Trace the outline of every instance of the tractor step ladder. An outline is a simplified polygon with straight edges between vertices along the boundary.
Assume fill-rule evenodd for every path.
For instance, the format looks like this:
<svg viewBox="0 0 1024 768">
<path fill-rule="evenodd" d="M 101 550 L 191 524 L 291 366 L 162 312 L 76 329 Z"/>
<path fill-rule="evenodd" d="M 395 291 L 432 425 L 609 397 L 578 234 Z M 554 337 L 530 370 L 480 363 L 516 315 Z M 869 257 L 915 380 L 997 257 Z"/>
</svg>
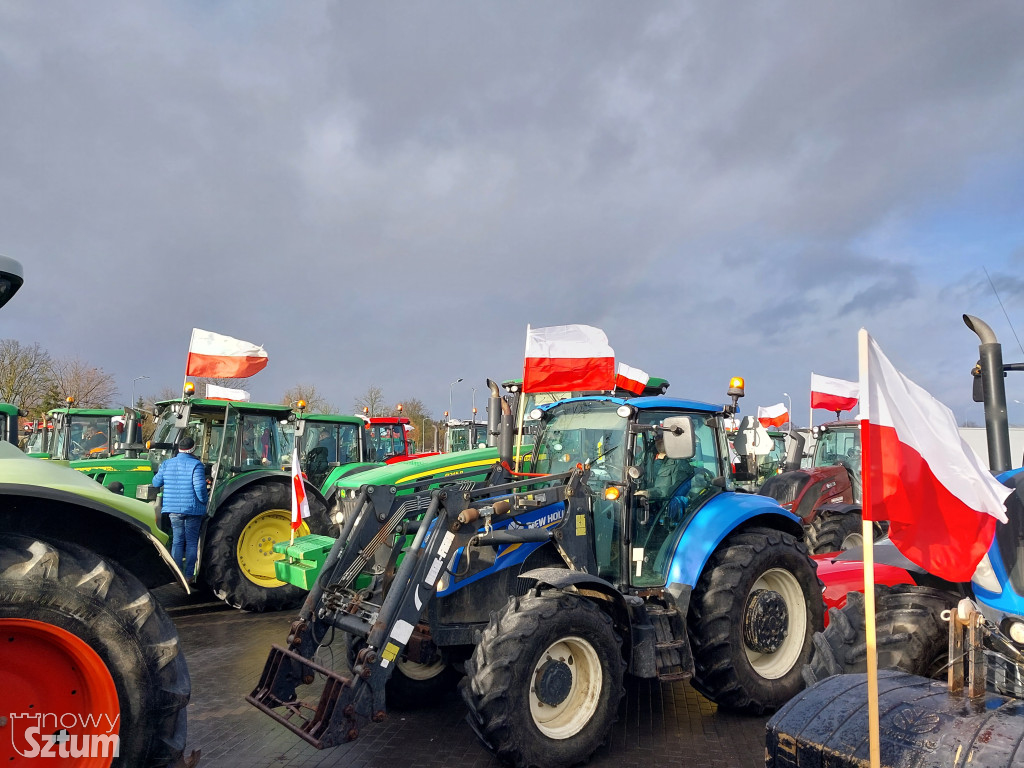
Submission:
<svg viewBox="0 0 1024 768">
<path fill-rule="evenodd" d="M 351 693 L 355 680 L 319 665 L 288 649 L 274 644 L 256 689 L 245 700 L 316 748 L 322 749 L 355 739 L 358 735 L 358 728 L 348 704 L 343 707 L 350 712 L 338 711 L 339 702 L 347 688 L 350 693 L 348 700 L 352 700 Z M 318 702 L 314 704 L 298 701 L 281 701 L 274 693 L 278 677 L 282 672 L 283 665 L 289 660 L 296 662 L 309 669 L 302 672 L 308 677 L 304 682 L 311 682 L 309 671 L 325 678 L 325 685 Z M 342 732 L 343 736 L 339 741 L 334 734 L 340 732 L 333 725 L 334 721 L 342 718 L 348 721 Z"/>
<path fill-rule="evenodd" d="M 648 603 L 647 612 L 655 629 L 656 641 L 655 645 L 658 679 L 664 681 L 688 680 L 692 675 L 692 660 L 684 625 L 678 610 L 673 607 L 662 607 Z"/>
</svg>

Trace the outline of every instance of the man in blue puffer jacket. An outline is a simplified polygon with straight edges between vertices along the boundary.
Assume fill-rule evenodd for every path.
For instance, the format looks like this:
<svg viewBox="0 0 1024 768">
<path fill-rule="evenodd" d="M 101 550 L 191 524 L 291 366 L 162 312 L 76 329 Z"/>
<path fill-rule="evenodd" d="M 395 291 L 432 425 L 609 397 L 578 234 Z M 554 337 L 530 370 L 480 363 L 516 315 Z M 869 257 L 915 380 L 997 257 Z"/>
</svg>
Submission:
<svg viewBox="0 0 1024 768">
<path fill-rule="evenodd" d="M 199 536 L 208 498 L 205 471 L 201 461 L 193 455 L 194 440 L 186 435 L 178 442 L 178 455 L 162 463 L 152 482 L 153 487 L 164 487 L 162 511 L 168 514 L 171 522 L 173 536 L 171 554 L 176 564 L 180 566 L 184 556 L 185 560 L 184 573 L 191 585 L 195 586 Z"/>
</svg>

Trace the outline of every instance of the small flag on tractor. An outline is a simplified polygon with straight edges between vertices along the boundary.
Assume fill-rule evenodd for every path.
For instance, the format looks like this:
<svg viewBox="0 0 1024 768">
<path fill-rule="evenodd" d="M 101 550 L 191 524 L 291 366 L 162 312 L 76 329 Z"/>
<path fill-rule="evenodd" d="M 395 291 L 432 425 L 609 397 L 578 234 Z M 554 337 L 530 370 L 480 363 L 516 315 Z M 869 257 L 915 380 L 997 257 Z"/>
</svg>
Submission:
<svg viewBox="0 0 1024 768">
<path fill-rule="evenodd" d="M 810 404 L 812 409 L 821 409 L 839 412 L 845 410 L 852 410 L 857 404 L 859 397 L 859 383 L 819 375 L 811 373 L 811 387 Z"/>
<path fill-rule="evenodd" d="M 788 411 L 783 403 L 779 403 L 775 405 L 764 407 L 758 406 L 758 420 L 760 424 L 766 428 L 773 427 L 780 427 L 790 420 Z"/>
<path fill-rule="evenodd" d="M 298 448 L 296 445 L 293 449 L 292 470 L 292 516 L 291 520 L 292 540 L 294 540 L 295 531 L 301 527 L 303 519 L 308 517 L 310 513 L 304 485 L 304 477 L 300 465 Z"/>
<path fill-rule="evenodd" d="M 266 351 L 260 346 L 228 336 L 193 328 L 189 347 L 186 371 L 186 376 L 192 376 L 212 378 L 247 378 L 262 370 L 267 364 L 269 359 Z"/>
<path fill-rule="evenodd" d="M 585 325 L 564 325 L 533 329 L 528 326 L 525 357 L 523 392 L 613 391 L 615 384 L 614 350 L 610 347 L 605 333 L 597 328 Z"/>
<path fill-rule="evenodd" d="M 249 392 L 242 389 L 224 387 L 207 383 L 206 388 L 206 393 L 207 399 L 215 399 L 242 402 L 249 402 L 251 397 Z"/>
<path fill-rule="evenodd" d="M 622 389 L 633 394 L 639 395 L 642 394 L 651 376 L 641 369 L 635 368 L 622 363 L 618 363 L 615 384 L 617 389 Z"/>
</svg>

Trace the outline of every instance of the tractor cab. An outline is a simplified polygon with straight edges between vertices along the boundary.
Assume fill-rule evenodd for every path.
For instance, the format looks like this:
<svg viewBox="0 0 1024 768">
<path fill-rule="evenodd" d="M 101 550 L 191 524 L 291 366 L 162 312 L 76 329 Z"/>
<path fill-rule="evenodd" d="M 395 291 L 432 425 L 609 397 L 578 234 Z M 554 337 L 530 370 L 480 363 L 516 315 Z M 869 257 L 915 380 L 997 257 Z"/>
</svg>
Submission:
<svg viewBox="0 0 1024 768">
<path fill-rule="evenodd" d="M 596 574 L 620 586 L 649 587 L 665 585 L 678 541 L 698 510 L 732 485 L 720 406 L 658 397 L 626 400 L 609 397 L 589 397 L 563 401 L 546 409 L 537 409 L 532 416 L 543 424 L 534 448 L 534 473 L 563 473 L 578 465 L 591 467 L 587 482 L 592 494 Z"/>
<path fill-rule="evenodd" d="M 49 419 L 54 424 L 47 457 L 54 460 L 69 461 L 106 458 L 115 453 L 115 444 L 123 441 L 124 413 L 122 409 L 98 409 L 74 408 L 70 407 L 54 410 L 49 413 Z"/>
<path fill-rule="evenodd" d="M 446 423 L 445 453 L 451 453 L 486 447 L 487 443 L 487 426 L 486 422 L 452 419 Z"/>
<path fill-rule="evenodd" d="M 365 422 L 361 417 L 330 414 L 307 414 L 300 411 L 295 422 L 294 435 L 295 445 L 298 449 L 301 468 L 312 484 L 321 489 L 327 478 L 335 468 L 367 461 L 366 456 L 368 450 L 370 431 L 364 428 Z"/>
<path fill-rule="evenodd" d="M 19 415 L 25 415 L 17 406 L 5 403 L 0 403 L 0 441 L 4 442 L 8 442 L 14 445 L 18 445 L 18 421 Z"/>
<path fill-rule="evenodd" d="M 284 451 L 285 443 L 282 426 L 292 415 L 290 408 L 284 406 L 201 399 L 158 402 L 159 415 L 150 446 L 150 462 L 153 472 L 176 452 L 176 445 L 186 434 L 195 441 L 195 456 L 202 461 L 213 484 L 222 486 L 239 475 L 257 470 L 280 470 L 290 458 Z"/>
</svg>

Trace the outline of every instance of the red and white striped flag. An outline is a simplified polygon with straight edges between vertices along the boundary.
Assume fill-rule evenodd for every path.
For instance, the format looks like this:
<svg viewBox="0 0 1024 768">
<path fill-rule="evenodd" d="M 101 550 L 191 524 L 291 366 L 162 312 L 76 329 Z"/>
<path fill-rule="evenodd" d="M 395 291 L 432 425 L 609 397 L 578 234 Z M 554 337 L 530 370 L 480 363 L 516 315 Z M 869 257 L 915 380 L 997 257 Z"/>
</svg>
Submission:
<svg viewBox="0 0 1024 768">
<path fill-rule="evenodd" d="M 192 376 L 214 378 L 246 378 L 262 370 L 268 363 L 268 353 L 260 346 L 231 337 L 194 328 L 190 342 L 187 363 L 186 376 Z"/>
<path fill-rule="evenodd" d="M 766 407 L 758 406 L 758 420 L 763 427 L 767 428 L 771 426 L 780 427 L 790 420 L 788 411 L 783 403 L 778 404 Z"/>
<path fill-rule="evenodd" d="M 822 409 L 834 411 L 852 410 L 857 404 L 859 396 L 859 383 L 818 375 L 811 372 L 811 387 L 810 404 L 812 409 Z"/>
<path fill-rule="evenodd" d="M 615 384 L 616 388 L 638 395 L 642 394 L 651 376 L 643 370 L 629 366 L 623 363 L 618 363 Z"/>
<path fill-rule="evenodd" d="M 523 392 L 610 391 L 615 387 L 614 353 L 603 330 L 585 325 L 564 325 L 532 329 L 528 325 L 525 358 Z"/>
<path fill-rule="evenodd" d="M 302 524 L 302 519 L 308 518 L 310 513 L 304 485 L 303 475 L 300 466 L 298 449 L 296 445 L 293 449 L 292 470 L 292 511 L 291 526 L 293 530 L 298 530 Z"/>
<path fill-rule="evenodd" d="M 860 378 L 863 482 L 863 515 L 865 520 L 890 520 L 889 538 L 904 555 L 933 574 L 954 582 L 969 581 L 992 541 L 997 520 L 1007 522 L 1004 501 L 1011 491 L 988 472 L 979 456 L 960 437 L 953 412 L 896 369 L 863 328 L 860 332 Z"/>
</svg>

